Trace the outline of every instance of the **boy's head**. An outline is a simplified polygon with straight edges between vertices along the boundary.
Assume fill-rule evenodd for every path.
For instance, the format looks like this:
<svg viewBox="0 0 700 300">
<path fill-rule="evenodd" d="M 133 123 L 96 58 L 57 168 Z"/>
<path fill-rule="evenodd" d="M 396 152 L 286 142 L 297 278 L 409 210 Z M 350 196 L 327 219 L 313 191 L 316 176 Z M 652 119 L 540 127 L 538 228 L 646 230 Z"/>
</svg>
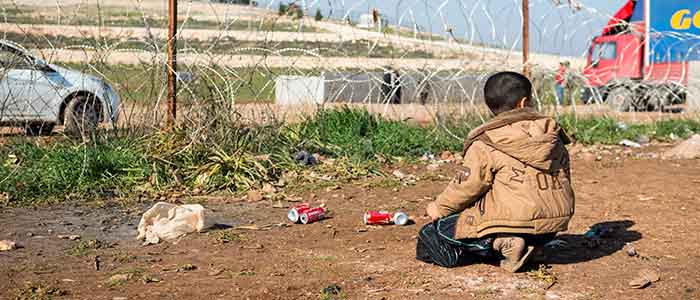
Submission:
<svg viewBox="0 0 700 300">
<path fill-rule="evenodd" d="M 528 78 L 521 74 L 513 72 L 499 72 L 489 77 L 485 83 L 484 94 L 486 103 L 490 110 L 496 115 L 514 109 L 528 107 L 531 105 L 531 99 L 532 85 Z"/>
</svg>

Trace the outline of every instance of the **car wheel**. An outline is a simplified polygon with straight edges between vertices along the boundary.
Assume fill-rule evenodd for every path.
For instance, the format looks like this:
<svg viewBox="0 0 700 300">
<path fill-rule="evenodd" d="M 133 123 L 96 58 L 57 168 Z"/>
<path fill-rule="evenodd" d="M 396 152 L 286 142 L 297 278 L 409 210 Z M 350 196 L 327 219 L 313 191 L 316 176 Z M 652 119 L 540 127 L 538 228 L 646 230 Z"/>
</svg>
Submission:
<svg viewBox="0 0 700 300">
<path fill-rule="evenodd" d="M 617 87 L 610 92 L 607 97 L 607 103 L 614 111 L 625 112 L 631 111 L 633 108 L 635 93 L 629 89 L 624 87 Z"/>
<path fill-rule="evenodd" d="M 50 135 L 52 132 L 54 128 L 55 124 L 51 123 L 29 123 L 25 128 L 26 134 L 32 136 L 43 136 Z"/>
<path fill-rule="evenodd" d="M 81 95 L 73 98 L 69 103 L 65 109 L 65 119 L 64 117 L 65 133 L 76 136 L 89 137 L 96 129 L 100 119 L 100 113 L 97 99 L 93 96 L 85 96 Z"/>
</svg>

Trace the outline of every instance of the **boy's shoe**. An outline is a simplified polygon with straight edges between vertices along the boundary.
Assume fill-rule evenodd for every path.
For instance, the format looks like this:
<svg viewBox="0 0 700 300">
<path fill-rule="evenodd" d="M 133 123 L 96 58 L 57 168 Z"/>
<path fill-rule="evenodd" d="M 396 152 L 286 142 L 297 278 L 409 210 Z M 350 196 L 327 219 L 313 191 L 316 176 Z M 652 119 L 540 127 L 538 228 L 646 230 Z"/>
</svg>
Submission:
<svg viewBox="0 0 700 300">
<path fill-rule="evenodd" d="M 493 249 L 501 253 L 504 258 L 500 262 L 500 266 L 505 270 L 512 273 L 516 272 L 532 257 L 534 246 L 527 246 L 525 240 L 520 237 L 507 235 L 503 235 L 497 237 L 493 242 Z"/>
</svg>

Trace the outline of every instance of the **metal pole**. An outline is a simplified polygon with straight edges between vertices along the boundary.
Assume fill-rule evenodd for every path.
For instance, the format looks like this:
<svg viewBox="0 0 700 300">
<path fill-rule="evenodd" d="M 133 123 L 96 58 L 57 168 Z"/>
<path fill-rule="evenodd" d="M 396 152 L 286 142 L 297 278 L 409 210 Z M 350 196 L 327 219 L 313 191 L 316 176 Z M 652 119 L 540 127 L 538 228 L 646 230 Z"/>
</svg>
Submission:
<svg viewBox="0 0 700 300">
<path fill-rule="evenodd" d="M 177 113 L 176 114 L 177 101 L 176 88 L 177 78 L 176 80 L 177 64 L 176 66 L 177 41 L 176 37 L 177 31 L 177 0 L 169 0 L 169 24 L 168 43 L 167 47 L 168 51 L 167 74 L 168 86 L 168 114 L 167 125 L 168 129 L 172 129 L 175 126 Z"/>
<path fill-rule="evenodd" d="M 528 77 L 530 77 L 529 60 L 529 0 L 522 0 L 522 13 L 523 17 L 522 32 L 522 37 L 523 43 L 522 41 L 523 69 L 523 74 Z"/>
</svg>

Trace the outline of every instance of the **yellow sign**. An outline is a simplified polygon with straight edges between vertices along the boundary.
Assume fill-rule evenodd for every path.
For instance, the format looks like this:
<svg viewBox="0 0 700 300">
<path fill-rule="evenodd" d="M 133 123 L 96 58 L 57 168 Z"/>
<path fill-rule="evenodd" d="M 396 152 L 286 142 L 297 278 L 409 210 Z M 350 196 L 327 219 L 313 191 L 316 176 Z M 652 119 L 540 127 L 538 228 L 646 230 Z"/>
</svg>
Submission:
<svg viewBox="0 0 700 300">
<path fill-rule="evenodd" d="M 700 29 L 700 11 L 698 11 L 693 15 L 690 9 L 682 9 L 675 12 L 672 16 L 670 22 L 671 28 L 678 30 L 686 30 L 691 28 L 691 25 L 695 27 Z"/>
</svg>

